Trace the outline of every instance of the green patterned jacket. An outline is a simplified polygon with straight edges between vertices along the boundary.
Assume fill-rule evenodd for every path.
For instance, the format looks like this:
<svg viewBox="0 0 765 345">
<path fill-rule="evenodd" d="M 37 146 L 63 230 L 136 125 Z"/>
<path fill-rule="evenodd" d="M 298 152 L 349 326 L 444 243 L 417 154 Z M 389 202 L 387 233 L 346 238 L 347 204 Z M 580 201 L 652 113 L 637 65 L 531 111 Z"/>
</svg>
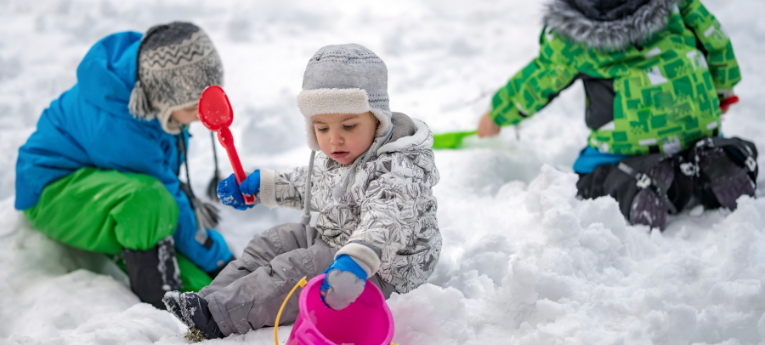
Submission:
<svg viewBox="0 0 765 345">
<path fill-rule="evenodd" d="M 515 124 L 541 110 L 562 91 L 578 79 L 582 79 L 587 95 L 586 123 L 591 130 L 589 145 L 603 152 L 631 155 L 665 152 L 672 153 L 685 149 L 701 138 L 718 135 L 721 115 L 719 105 L 721 95 L 729 94 L 741 78 L 730 40 L 715 17 L 697 0 L 643 0 L 640 8 L 628 16 L 610 21 L 599 21 L 585 15 L 568 0 L 556 0 L 549 5 L 544 21 L 546 25 L 540 37 L 540 54 L 494 95 L 490 116 L 498 126 Z"/>
</svg>

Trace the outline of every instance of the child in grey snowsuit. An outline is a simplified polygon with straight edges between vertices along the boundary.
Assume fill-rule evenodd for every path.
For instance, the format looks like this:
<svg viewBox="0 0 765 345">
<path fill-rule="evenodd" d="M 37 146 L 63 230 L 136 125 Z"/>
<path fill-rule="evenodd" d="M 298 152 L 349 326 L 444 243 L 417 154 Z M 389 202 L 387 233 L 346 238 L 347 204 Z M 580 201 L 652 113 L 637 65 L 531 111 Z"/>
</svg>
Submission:
<svg viewBox="0 0 765 345">
<path fill-rule="evenodd" d="M 198 293 L 167 293 L 165 300 L 168 308 L 190 327 L 198 328 L 208 337 L 220 337 L 273 325 L 280 306 L 289 291 L 304 275 L 311 279 L 323 272 L 327 273 L 322 289 L 322 297 L 327 305 L 338 310 L 346 307 L 360 295 L 367 280 L 377 286 L 387 299 L 393 292 L 406 293 L 425 283 L 437 264 L 441 247 L 441 238 L 436 218 L 437 203 L 431 189 L 439 179 L 432 152 L 433 136 L 426 124 L 401 113 L 390 112 L 387 91 L 387 69 L 383 61 L 371 51 L 360 45 L 323 46 L 310 60 L 304 75 L 303 89 L 297 98 L 299 109 L 305 117 L 308 143 L 312 151 L 309 165 L 289 171 L 257 170 L 239 185 L 233 175 L 220 183 L 218 192 L 224 203 L 239 209 L 248 209 L 240 194 L 255 195 L 267 208 L 280 206 L 306 210 L 301 223 L 279 225 L 255 236 L 249 243 L 240 258 L 229 264 L 213 282 Z M 281 319 L 285 324 L 294 321 L 298 313 L 297 299 L 290 299 Z M 315 228 L 309 225 L 310 211 L 319 212 Z"/>
</svg>

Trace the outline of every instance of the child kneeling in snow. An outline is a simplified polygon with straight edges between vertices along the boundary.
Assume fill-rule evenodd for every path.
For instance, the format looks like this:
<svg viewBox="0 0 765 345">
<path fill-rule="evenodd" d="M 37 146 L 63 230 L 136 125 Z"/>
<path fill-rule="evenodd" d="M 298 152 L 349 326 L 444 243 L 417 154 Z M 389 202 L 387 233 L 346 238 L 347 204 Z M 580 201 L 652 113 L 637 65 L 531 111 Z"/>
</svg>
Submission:
<svg viewBox="0 0 765 345">
<path fill-rule="evenodd" d="M 16 209 L 22 210 L 32 226 L 53 239 L 80 249 L 123 257 L 132 289 L 141 300 L 163 309 L 162 298 L 167 291 L 183 288 L 196 291 L 209 284 L 214 276 L 233 257 L 222 236 L 212 229 L 216 221 L 206 206 L 194 198 L 190 188 L 179 180 L 180 167 L 186 159 L 189 123 L 197 120 L 197 104 L 201 93 L 207 86 L 222 83 L 223 68 L 215 47 L 204 31 L 194 24 L 177 22 L 153 27 L 144 35 L 137 32 L 121 32 L 104 37 L 90 49 L 77 69 L 77 84 L 51 103 L 38 120 L 37 129 L 20 149 L 16 169 Z"/>
<path fill-rule="evenodd" d="M 380 288 L 386 298 L 393 292 L 406 293 L 425 283 L 436 266 L 441 248 L 441 238 L 436 218 L 437 203 L 431 189 L 439 180 L 432 150 L 433 137 L 426 124 L 400 113 L 390 113 L 387 91 L 387 70 L 384 62 L 371 51 L 358 44 L 322 47 L 310 60 L 304 75 L 303 90 L 297 97 L 298 105 L 306 120 L 308 143 L 312 151 L 308 167 L 301 167 L 289 172 L 257 170 L 238 186 L 234 174 L 220 183 L 218 192 L 224 203 L 239 209 L 246 209 L 241 193 L 257 195 L 260 202 L 269 207 L 282 206 L 305 210 L 302 224 L 283 224 L 256 235 L 249 243 L 240 258 L 230 263 L 213 282 L 198 293 L 168 293 L 165 298 L 168 309 L 191 328 L 199 328 L 208 339 L 273 325 L 280 306 L 289 291 L 304 276 L 311 278 L 324 272 L 328 273 L 321 288 L 324 302 L 335 310 L 345 308 L 359 296 L 367 280 Z M 298 313 L 297 298 L 287 304 L 281 320 L 286 323 L 294 321 Z M 311 211 L 319 212 L 315 228 L 308 225 Z"/>
<path fill-rule="evenodd" d="M 492 109 L 479 122 L 478 136 L 492 136 L 498 134 L 502 125 L 516 124 L 541 110 L 562 91 L 581 78 L 587 96 L 585 120 L 591 131 L 588 146 L 582 151 L 573 168 L 581 177 L 577 185 L 579 197 L 592 198 L 609 195 L 618 201 L 622 213 L 631 223 L 664 229 L 667 215 L 700 203 L 707 208 L 736 208 L 736 199 L 742 195 L 754 196 L 757 169 L 755 144 L 736 138 L 720 138 L 720 118 L 734 99 L 732 89 L 741 79 L 731 43 L 718 22 L 698 0 L 552 0 L 544 17 L 545 28 L 539 38 L 541 46 L 539 56 L 509 81 L 492 99 Z"/>
</svg>

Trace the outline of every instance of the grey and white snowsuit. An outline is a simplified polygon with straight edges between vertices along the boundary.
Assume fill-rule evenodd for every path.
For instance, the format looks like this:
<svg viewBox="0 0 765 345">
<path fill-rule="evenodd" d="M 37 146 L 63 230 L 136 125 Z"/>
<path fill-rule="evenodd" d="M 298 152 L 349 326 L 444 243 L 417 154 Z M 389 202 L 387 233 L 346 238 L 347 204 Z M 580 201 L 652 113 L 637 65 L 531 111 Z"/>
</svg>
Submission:
<svg viewBox="0 0 765 345">
<path fill-rule="evenodd" d="M 425 283 L 435 267 L 439 257 L 442 242 L 436 217 L 437 203 L 431 189 L 440 180 L 432 150 L 433 136 L 425 123 L 400 113 L 392 113 L 393 132 L 390 139 L 371 148 L 379 147 L 365 163 L 352 166 L 341 165 L 320 152 L 316 154 L 312 172 L 310 193 L 306 194 L 306 184 L 309 167 L 301 167 L 289 172 L 261 170 L 260 202 L 269 207 L 281 206 L 302 209 L 308 196 L 311 211 L 319 212 L 315 228 L 299 224 L 287 224 L 275 227 L 255 236 L 246 247 L 241 258 L 229 264 L 210 285 L 199 292 L 208 302 L 211 313 L 224 334 L 241 333 L 273 324 L 279 308 L 290 289 L 304 276 L 311 278 L 322 273 L 332 262 L 336 255 L 348 254 L 363 261 L 377 273 L 368 279 L 380 288 L 387 298 L 392 292 L 406 293 Z M 292 298 L 280 319 L 285 323 L 293 322 L 298 314 L 297 298 Z M 363 257 L 370 252 L 375 253 L 375 258 Z M 336 186 L 346 186 L 338 192 Z"/>
</svg>

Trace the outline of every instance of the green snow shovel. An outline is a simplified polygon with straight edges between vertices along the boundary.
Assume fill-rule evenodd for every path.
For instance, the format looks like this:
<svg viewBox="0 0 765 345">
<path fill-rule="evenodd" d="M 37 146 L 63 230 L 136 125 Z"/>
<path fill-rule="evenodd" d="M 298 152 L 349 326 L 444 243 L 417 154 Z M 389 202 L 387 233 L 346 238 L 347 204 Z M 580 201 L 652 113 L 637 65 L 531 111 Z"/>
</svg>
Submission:
<svg viewBox="0 0 765 345">
<path fill-rule="evenodd" d="M 457 132 L 453 132 L 434 135 L 434 141 L 432 149 L 436 150 L 439 149 L 456 149 L 460 147 L 464 138 L 470 136 L 474 135 L 478 132 L 474 130 L 475 131 Z"/>
</svg>

